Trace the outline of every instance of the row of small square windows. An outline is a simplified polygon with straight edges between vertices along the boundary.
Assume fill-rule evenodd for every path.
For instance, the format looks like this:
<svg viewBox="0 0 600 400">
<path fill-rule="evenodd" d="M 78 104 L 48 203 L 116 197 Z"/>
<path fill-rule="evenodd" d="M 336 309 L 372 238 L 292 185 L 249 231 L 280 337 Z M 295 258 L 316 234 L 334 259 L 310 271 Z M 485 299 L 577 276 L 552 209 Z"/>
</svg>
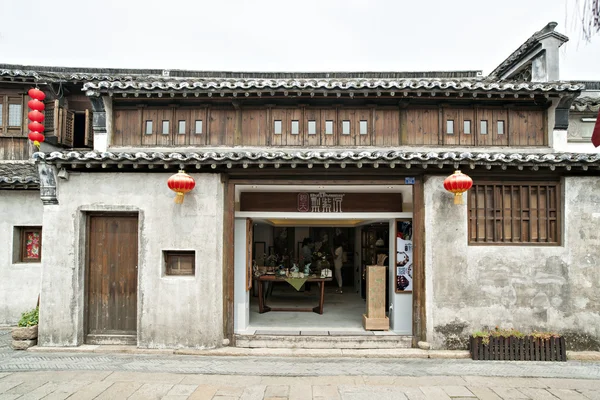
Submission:
<svg viewBox="0 0 600 400">
<path fill-rule="evenodd" d="M 368 122 L 362 119 L 359 123 L 359 134 L 364 135 L 368 134 Z M 291 134 L 295 135 L 300 133 L 299 120 L 291 120 Z M 345 119 L 342 123 L 342 134 L 349 135 L 351 128 L 351 121 Z M 308 120 L 308 135 L 316 135 L 316 120 Z M 194 134 L 203 134 L 203 120 L 195 120 Z M 325 134 L 333 134 L 334 120 L 325 120 Z M 274 134 L 282 134 L 282 120 L 274 120 Z M 446 120 L 446 134 L 454 134 L 454 120 Z M 471 134 L 471 120 L 463 120 L 463 134 Z M 488 134 L 488 120 L 480 120 L 480 134 Z M 181 119 L 178 123 L 178 134 L 186 134 L 186 121 Z M 153 134 L 153 120 L 146 120 L 145 134 Z M 169 134 L 170 120 L 162 120 L 162 134 Z M 504 134 L 505 121 L 501 120 L 497 120 L 497 134 Z"/>
<path fill-rule="evenodd" d="M 203 134 L 203 120 L 195 120 L 194 129 L 194 134 Z M 178 120 L 178 134 L 186 134 L 186 120 Z M 170 122 L 169 120 L 162 120 L 162 129 L 161 134 L 169 134 Z M 149 135 L 153 133 L 153 120 L 147 120 L 145 127 L 145 134 Z"/>
<path fill-rule="evenodd" d="M 488 120 L 480 120 L 480 129 L 479 133 L 483 135 L 488 134 Z M 454 120 L 446 120 L 446 134 L 454 134 Z M 471 134 L 471 120 L 463 120 L 463 134 Z M 505 134 L 505 122 L 502 120 L 497 120 L 497 134 Z"/>
<path fill-rule="evenodd" d="M 351 130 L 351 120 L 342 120 L 342 135 L 349 135 Z M 367 120 L 359 120 L 359 134 L 364 135 L 368 135 L 368 125 Z M 317 131 L 316 120 L 309 120 L 307 126 L 309 135 L 316 135 Z M 296 135 L 300 133 L 299 120 L 291 120 L 291 134 Z M 334 126 L 334 120 L 325 120 L 325 134 L 333 134 Z M 282 134 L 282 120 L 274 120 L 274 134 Z"/>
</svg>

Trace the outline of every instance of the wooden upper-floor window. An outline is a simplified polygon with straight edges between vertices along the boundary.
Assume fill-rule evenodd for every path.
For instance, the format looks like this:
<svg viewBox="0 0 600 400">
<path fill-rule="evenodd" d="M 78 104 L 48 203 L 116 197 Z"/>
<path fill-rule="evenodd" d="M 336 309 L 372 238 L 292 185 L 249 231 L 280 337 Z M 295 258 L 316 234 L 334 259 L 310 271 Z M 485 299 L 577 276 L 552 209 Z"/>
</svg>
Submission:
<svg viewBox="0 0 600 400">
<path fill-rule="evenodd" d="M 560 186 L 559 182 L 490 182 L 473 185 L 468 194 L 469 224 L 469 244 L 490 244 L 513 245 L 518 244 L 541 245 L 560 245 L 560 217 L 561 213 Z"/>
<path fill-rule="evenodd" d="M 27 110 L 24 107 L 25 95 L 13 94 L 4 94 L 0 93 L 0 134 L 15 135 L 21 135 L 25 136 L 27 134 L 27 130 L 25 129 L 26 115 Z"/>
</svg>

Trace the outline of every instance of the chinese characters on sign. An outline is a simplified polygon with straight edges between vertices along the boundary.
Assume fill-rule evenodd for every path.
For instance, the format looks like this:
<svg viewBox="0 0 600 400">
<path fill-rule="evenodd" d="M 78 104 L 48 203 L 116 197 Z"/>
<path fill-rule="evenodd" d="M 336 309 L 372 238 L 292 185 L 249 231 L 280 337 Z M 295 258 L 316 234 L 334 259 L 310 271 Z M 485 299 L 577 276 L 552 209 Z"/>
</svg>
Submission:
<svg viewBox="0 0 600 400">
<path fill-rule="evenodd" d="M 342 205 L 344 194 L 313 193 L 298 193 L 298 212 L 321 212 L 325 213 L 332 212 L 342 212 Z"/>
</svg>

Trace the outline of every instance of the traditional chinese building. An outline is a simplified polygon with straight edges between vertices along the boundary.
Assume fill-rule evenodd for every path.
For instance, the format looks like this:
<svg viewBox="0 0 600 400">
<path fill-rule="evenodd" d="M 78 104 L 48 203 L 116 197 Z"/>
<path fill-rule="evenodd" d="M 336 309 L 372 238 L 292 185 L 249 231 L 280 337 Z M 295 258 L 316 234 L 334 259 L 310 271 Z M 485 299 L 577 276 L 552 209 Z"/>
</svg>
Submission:
<svg viewBox="0 0 600 400">
<path fill-rule="evenodd" d="M 30 174 L 31 162 L 9 161 L 0 178 L 3 209 L 7 216 L 0 227 L 9 255 L 0 273 L 14 283 L 27 276 L 27 292 L 7 296 L 0 323 L 13 323 L 18 314 L 13 310 L 34 303 L 40 290 L 39 346 L 76 346 L 85 343 L 130 343 L 145 348 L 157 348 L 277 345 L 284 334 L 297 346 L 344 346 L 344 342 L 370 347 L 416 346 L 417 341 L 428 341 L 436 348 L 465 348 L 467 335 L 483 327 L 500 325 L 562 332 L 574 349 L 600 349 L 600 300 L 597 290 L 600 157 L 584 133 L 597 116 L 597 83 L 560 81 L 558 48 L 568 40 L 552 23 L 537 32 L 486 77 L 480 71 L 345 73 L 253 73 L 150 70 L 116 70 L 0 65 L 0 93 L 4 100 L 0 147 L 7 158 L 28 158 L 33 152 L 26 139 L 26 91 L 35 84 L 46 93 L 46 141 L 32 157 L 40 174 Z M 307 262 L 305 247 L 332 264 L 338 246 L 344 247 L 342 298 L 332 293 L 337 277 L 325 283 L 319 313 L 270 312 L 256 300 L 260 267 L 289 268 Z M 366 265 L 386 265 L 385 310 L 391 328 L 386 336 L 365 332 L 360 323 L 367 294 L 364 276 Z M 444 179 L 459 169 L 475 182 L 459 206 L 444 188 Z M 182 204 L 176 204 L 166 181 L 182 169 L 196 182 Z M 272 311 L 312 297 L 276 289 L 274 294 L 265 286 Z M 37 257 L 27 242 L 38 234 L 41 243 Z"/>
</svg>

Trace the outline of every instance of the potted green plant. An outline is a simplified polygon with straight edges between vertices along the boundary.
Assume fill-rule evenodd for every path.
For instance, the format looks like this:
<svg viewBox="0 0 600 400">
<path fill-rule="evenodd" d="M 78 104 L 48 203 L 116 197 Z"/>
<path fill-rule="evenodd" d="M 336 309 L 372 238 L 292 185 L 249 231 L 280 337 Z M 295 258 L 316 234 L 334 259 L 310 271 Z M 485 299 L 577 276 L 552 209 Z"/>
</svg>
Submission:
<svg viewBox="0 0 600 400">
<path fill-rule="evenodd" d="M 29 311 L 23 313 L 17 327 L 13 328 L 12 333 L 12 338 L 13 340 L 12 345 L 15 350 L 24 350 L 37 344 L 39 315 L 39 308 L 37 307 Z"/>
<path fill-rule="evenodd" d="M 502 360 L 525 361 L 566 361 L 566 346 L 564 337 L 556 333 L 550 332 L 542 332 L 534 331 L 529 334 L 525 334 L 519 331 L 512 329 L 502 329 L 496 326 L 494 330 L 484 330 L 473 333 L 470 338 L 470 351 L 473 360 Z"/>
</svg>

